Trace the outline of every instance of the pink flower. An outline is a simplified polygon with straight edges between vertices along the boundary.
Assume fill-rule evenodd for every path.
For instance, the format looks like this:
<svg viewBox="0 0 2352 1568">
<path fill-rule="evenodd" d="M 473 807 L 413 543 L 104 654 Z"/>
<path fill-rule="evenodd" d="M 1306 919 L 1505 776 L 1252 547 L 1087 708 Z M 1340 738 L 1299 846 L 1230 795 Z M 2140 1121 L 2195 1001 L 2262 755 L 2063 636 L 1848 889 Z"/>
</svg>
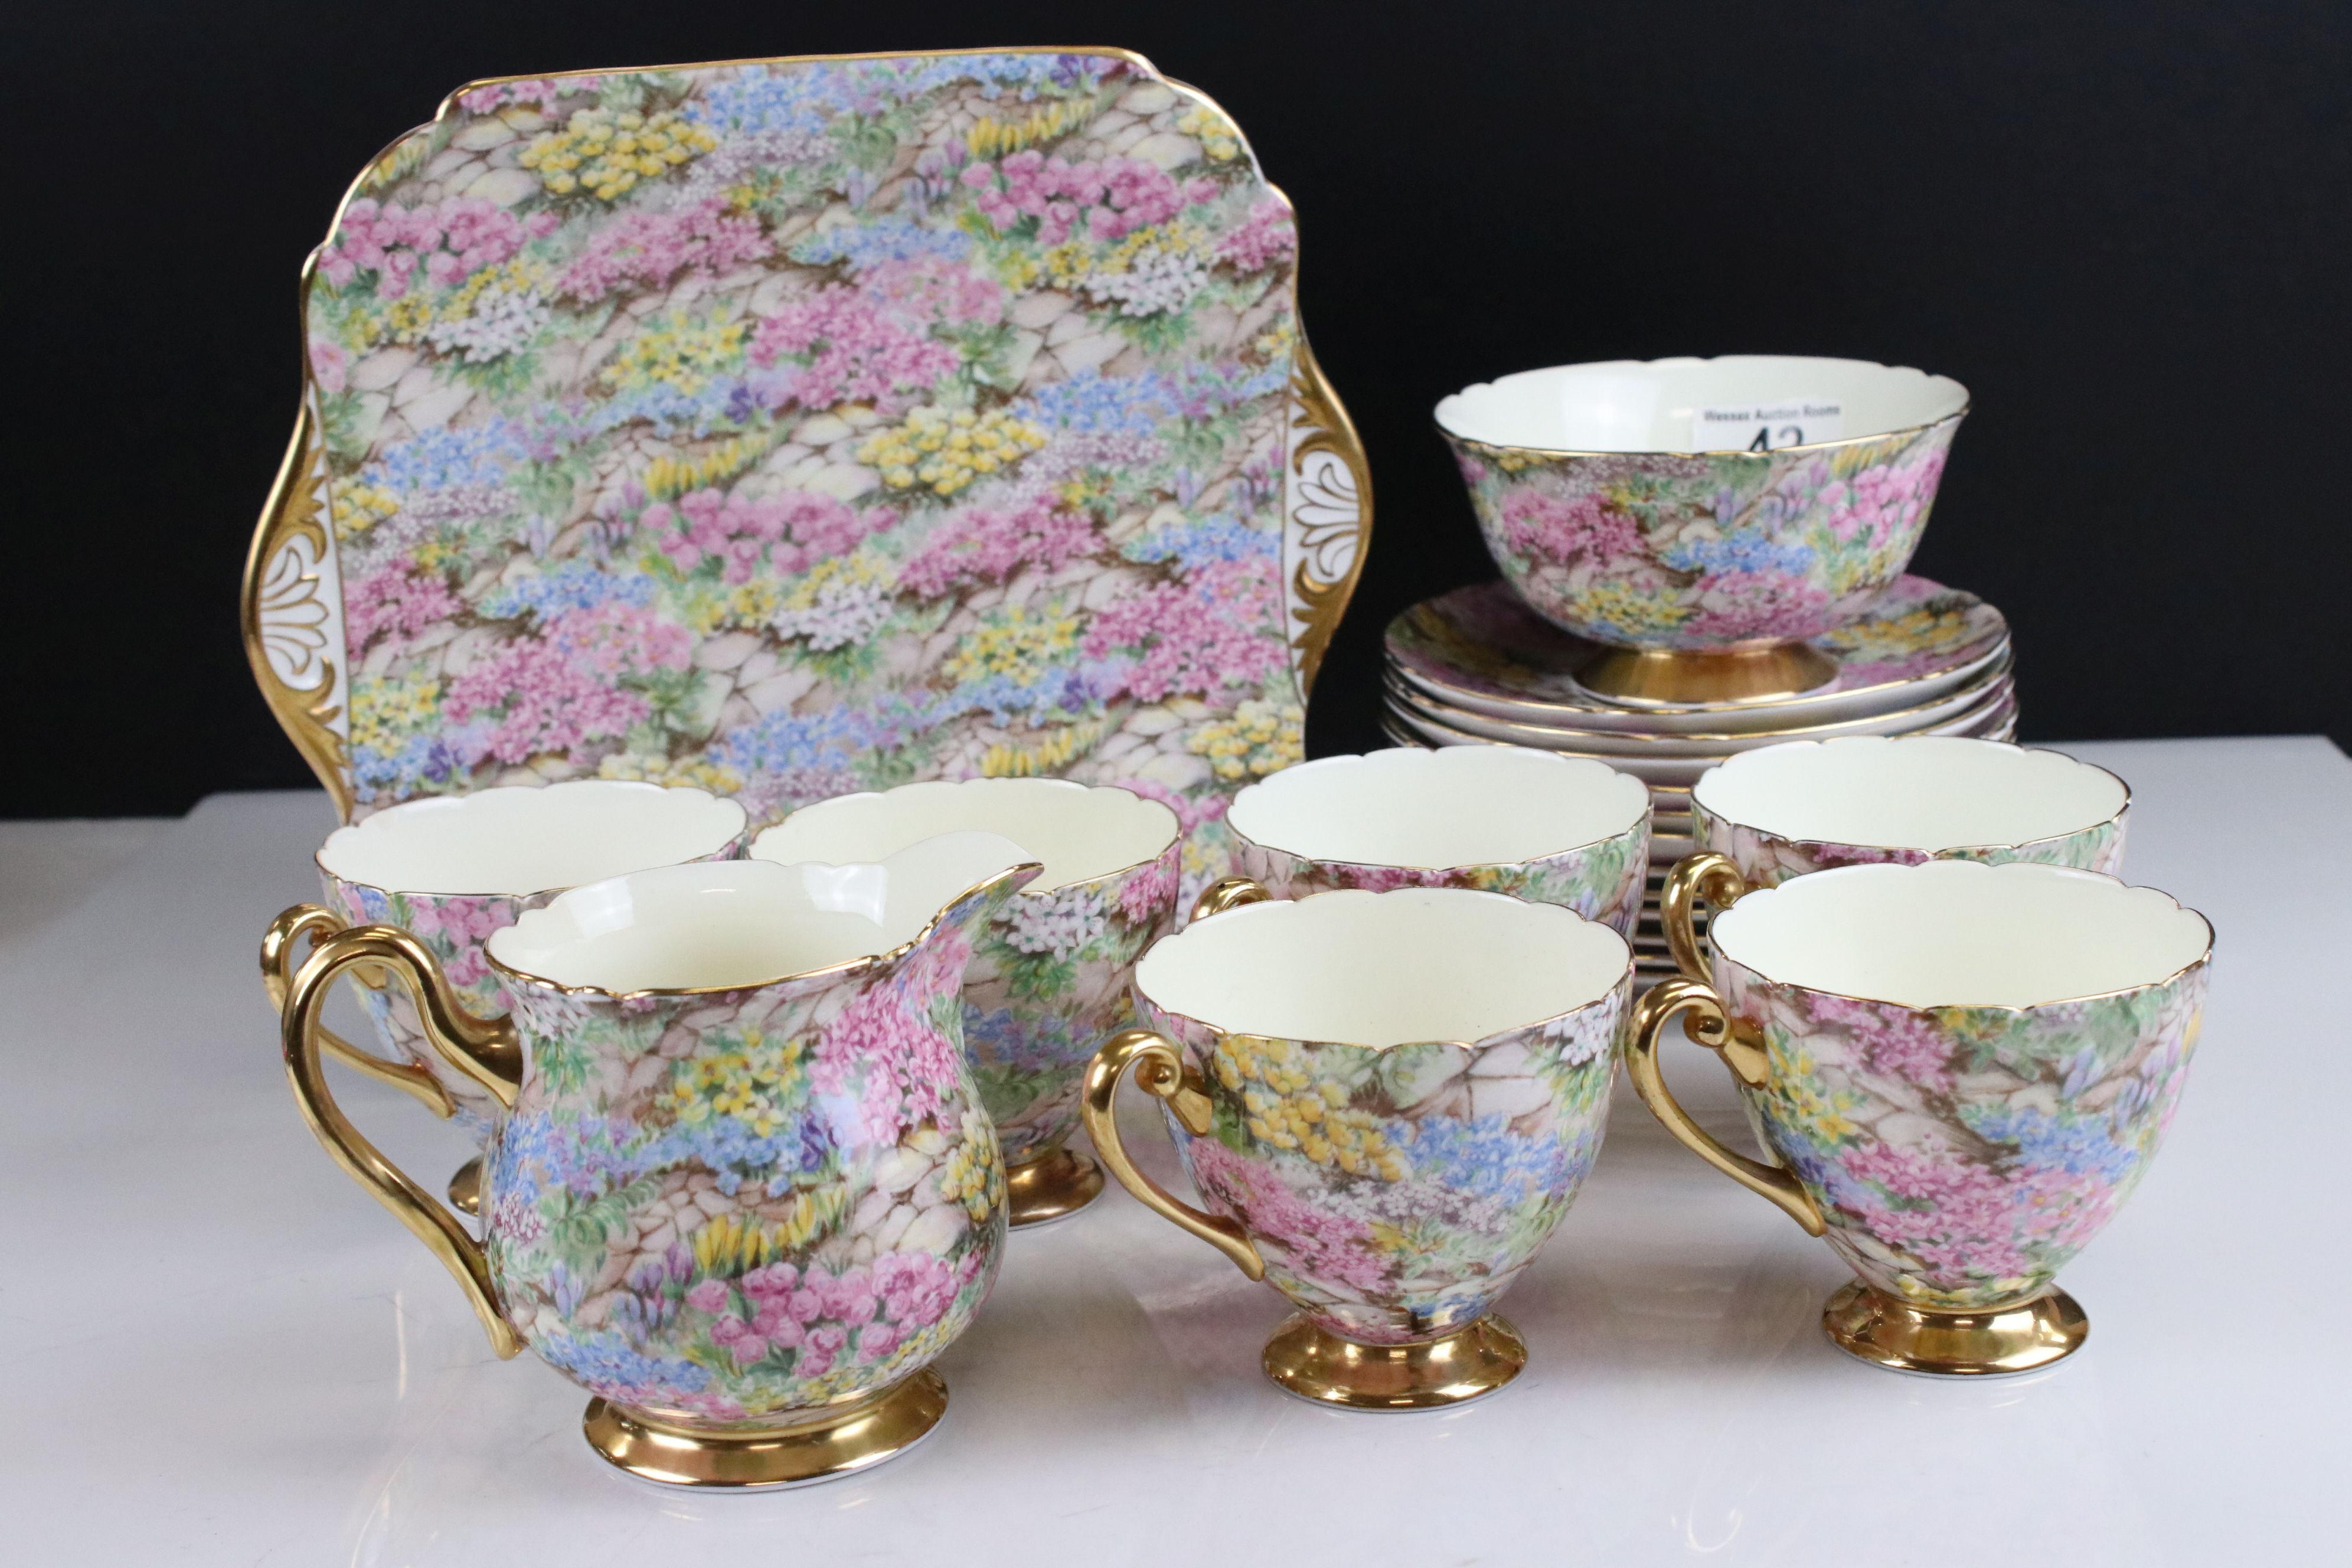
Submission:
<svg viewBox="0 0 2352 1568">
<path fill-rule="evenodd" d="M 346 385 L 347 357 L 343 349 L 331 341 L 320 340 L 310 345 L 310 361 L 313 380 L 320 391 L 330 394 L 341 393 Z"/>
<path fill-rule="evenodd" d="M 1119 887 L 1118 897 L 1121 914 L 1131 926 L 1146 927 L 1166 916 L 1172 910 L 1181 881 L 1181 841 L 1150 865 L 1130 874 Z"/>
<path fill-rule="evenodd" d="M 1778 571 L 1734 571 L 1713 574 L 1706 579 L 1697 599 L 1699 610 L 1680 630 L 1696 641 L 1735 641 L 1758 638 L 1800 638 L 1819 634 L 1830 596 L 1803 575 Z"/>
<path fill-rule="evenodd" d="M 718 1317 L 709 1329 L 709 1336 L 715 1342 L 724 1345 L 732 1345 L 746 1336 L 750 1330 L 743 1321 L 730 1310 Z"/>
<path fill-rule="evenodd" d="M 730 1290 L 722 1280 L 706 1279 L 694 1286 L 685 1296 L 686 1302 L 699 1310 L 715 1314 L 722 1311 L 729 1305 Z M 734 1321 L 731 1318 L 721 1321 Z M 714 1328 L 714 1338 L 718 1331 Z"/>
<path fill-rule="evenodd" d="M 820 1033 L 812 1074 L 820 1091 L 835 1094 L 862 1079 L 861 1112 L 866 1134 L 877 1143 L 895 1143 L 902 1131 L 934 1120 L 947 1094 L 956 1088 L 961 1061 L 955 1042 L 928 1016 L 928 998 L 940 993 L 936 985 L 919 984 L 915 960 L 890 981 L 875 984 L 855 999 Z M 970 945 L 943 931 L 933 937 L 930 947 L 950 946 L 961 951 L 952 974 L 960 980 Z M 835 1310 L 835 1298 L 826 1298 L 827 1310 Z"/>
<path fill-rule="evenodd" d="M 763 368 L 789 356 L 806 366 L 785 381 L 782 398 L 812 409 L 828 408 L 845 401 L 879 403 L 895 391 L 925 392 L 961 363 L 950 346 L 928 339 L 890 319 L 877 301 L 850 287 L 831 284 L 761 320 L 751 339 L 751 358 Z"/>
<path fill-rule="evenodd" d="M 1287 658 L 1280 635 L 1270 635 L 1253 606 L 1282 601 L 1278 562 L 1269 555 L 1211 563 L 1186 583 L 1145 584 L 1104 606 L 1090 625 L 1081 646 L 1087 658 L 1103 660 L 1124 651 L 1133 656 L 1116 678 L 1114 690 L 1124 689 L 1147 703 L 1186 693 L 1207 696 L 1222 688 L 1256 689 Z"/>
<path fill-rule="evenodd" d="M 962 171 L 960 183 L 974 193 L 974 205 L 1001 234 L 1026 218 L 1037 219 L 1037 242 L 1049 247 L 1066 242 L 1083 214 L 1087 234 L 1097 241 L 1118 240 L 1138 228 L 1168 221 L 1186 207 L 1215 198 L 1215 182 L 1199 178 L 1182 186 L 1157 165 L 1137 159 L 1116 157 L 1074 163 L 1028 149 L 993 163 L 973 163 Z"/>
<path fill-rule="evenodd" d="M 590 304 L 627 285 L 657 289 L 689 268 L 710 277 L 769 255 L 773 247 L 755 216 L 733 213 L 725 198 L 714 197 L 692 207 L 674 213 L 628 212 L 602 227 L 557 280 L 553 291 Z"/>
<path fill-rule="evenodd" d="M 352 647 L 362 650 L 381 636 L 395 649 L 464 608 L 442 574 L 424 570 L 404 555 L 347 584 L 344 593 L 345 634 Z"/>
<path fill-rule="evenodd" d="M 661 618 L 650 607 L 612 603 L 556 615 L 542 635 L 500 644 L 451 683 L 444 710 L 459 723 L 478 712 L 500 717 L 486 742 L 487 753 L 504 763 L 520 763 L 537 754 L 566 752 L 585 741 L 619 736 L 653 711 L 646 698 L 622 682 L 688 668 L 693 641 L 684 627 Z"/>
<path fill-rule="evenodd" d="M 1501 503 L 1498 531 L 1508 551 L 1540 562 L 1564 564 L 1580 560 L 1597 565 L 1626 558 L 1646 559 L 1645 542 L 1635 519 L 1612 508 L 1601 496 L 1591 492 L 1565 498 L 1523 487 L 1508 493 Z"/>
<path fill-rule="evenodd" d="M 1024 500 L 1006 512 L 974 507 L 952 514 L 928 535 L 921 550 L 903 565 L 898 578 L 902 587 L 922 598 L 937 597 L 952 588 L 982 582 L 1003 582 L 1025 565 L 1049 572 L 1092 553 L 1101 544 L 1090 519 L 1083 513 L 1062 510 L 1043 497 Z"/>
<path fill-rule="evenodd" d="M 981 323 L 993 324 L 1003 319 L 1006 296 L 998 283 L 968 268 L 939 258 L 888 259 L 866 271 L 860 286 L 868 296 L 888 301 L 908 319 L 956 326 Z"/>
<path fill-rule="evenodd" d="M 675 506 L 656 501 L 640 513 L 639 527 L 654 534 L 658 547 L 681 574 L 693 573 L 707 555 L 721 560 L 724 581 L 741 584 L 756 574 L 762 556 L 778 574 L 803 574 L 823 560 L 849 552 L 867 534 L 896 521 L 885 508 L 858 513 L 835 498 L 814 491 L 789 491 L 766 500 L 705 488 L 680 497 Z"/>
<path fill-rule="evenodd" d="M 868 1363 L 878 1362 L 895 1353 L 903 1341 L 901 1331 L 895 1325 L 886 1321 L 868 1324 L 858 1335 L 858 1354 L 861 1361 Z"/>
<path fill-rule="evenodd" d="M 1287 205 L 1270 196 L 1256 203 L 1244 222 L 1230 230 L 1217 242 L 1215 256 L 1243 274 L 1251 274 L 1290 256 L 1296 248 L 1296 226 Z"/>
<path fill-rule="evenodd" d="M 798 1272 L 794 1265 L 786 1261 L 779 1261 L 751 1270 L 744 1274 L 739 1282 L 740 1289 L 756 1300 L 788 1298 L 797 1285 Z"/>
<path fill-rule="evenodd" d="M 839 1327 L 829 1324 L 808 1330 L 794 1366 L 795 1374 L 804 1378 L 821 1376 L 831 1370 L 835 1360 L 847 1342 L 847 1331 Z"/>
<path fill-rule="evenodd" d="M 1290 1258 L 1294 1270 L 1303 1278 L 1369 1292 L 1381 1287 L 1386 1278 L 1388 1264 L 1370 1247 L 1371 1233 L 1365 1222 L 1316 1206 L 1314 1196 L 1296 1192 L 1270 1164 L 1236 1152 L 1213 1138 L 1198 1138 L 1189 1142 L 1189 1164 L 1199 1187 L 1241 1216 L 1252 1234 L 1276 1245 Z"/>
<path fill-rule="evenodd" d="M 413 208 L 386 207 L 371 198 L 356 198 L 346 209 L 330 245 L 320 253 L 320 270 L 338 289 L 349 284 L 361 269 L 378 272 L 377 297 L 396 300 L 406 294 L 418 262 L 424 261 L 427 280 L 443 289 L 456 288 L 475 273 L 511 259 L 530 241 L 551 234 L 562 220 L 545 210 L 523 219 L 481 198 L 451 197 Z"/>
</svg>

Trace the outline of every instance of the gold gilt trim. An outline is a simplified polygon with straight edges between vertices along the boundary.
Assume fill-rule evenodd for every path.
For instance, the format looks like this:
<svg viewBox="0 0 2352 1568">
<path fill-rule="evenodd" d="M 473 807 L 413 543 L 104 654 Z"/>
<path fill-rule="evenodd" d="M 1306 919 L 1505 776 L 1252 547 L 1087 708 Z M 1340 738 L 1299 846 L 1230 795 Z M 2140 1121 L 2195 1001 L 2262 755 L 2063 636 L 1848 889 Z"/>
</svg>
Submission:
<svg viewBox="0 0 2352 1568">
<path fill-rule="evenodd" d="M 320 457 L 315 414 L 306 397 L 286 454 L 251 541 L 241 587 L 239 621 L 247 658 L 262 695 L 298 751 L 333 797 L 340 817 L 349 821 L 354 805 L 341 737 L 334 727 L 341 716 L 336 656 L 341 656 L 339 606 L 328 603 L 320 568 L 332 558 L 322 493 L 325 478 Z M 316 668 L 315 679 L 299 687 L 279 671 L 280 662 L 298 679 Z"/>
<path fill-rule="evenodd" d="M 1299 554 L 1287 589 L 1300 603 L 1289 612 L 1300 627 L 1293 637 L 1302 696 L 1310 690 L 1360 574 L 1370 541 L 1373 510 L 1370 467 L 1357 430 L 1303 336 L 1297 346 L 1293 382 L 1295 410 L 1285 493 L 1286 533 L 1297 541 Z"/>
</svg>

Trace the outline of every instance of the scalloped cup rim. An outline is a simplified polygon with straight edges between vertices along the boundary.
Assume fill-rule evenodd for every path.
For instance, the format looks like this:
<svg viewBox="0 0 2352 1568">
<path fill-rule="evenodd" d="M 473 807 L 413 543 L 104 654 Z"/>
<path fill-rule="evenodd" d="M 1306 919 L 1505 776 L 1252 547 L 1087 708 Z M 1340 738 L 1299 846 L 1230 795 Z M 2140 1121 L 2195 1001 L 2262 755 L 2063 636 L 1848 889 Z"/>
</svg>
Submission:
<svg viewBox="0 0 2352 1568">
<path fill-rule="evenodd" d="M 887 930 L 879 920 L 869 921 L 882 936 L 868 947 L 815 963 L 787 963 L 779 973 L 708 984 L 626 985 L 555 979 L 501 954 L 532 937 L 535 928 L 565 920 L 572 911 L 563 906 L 610 897 L 612 891 L 672 880 L 713 885 L 745 877 L 773 882 L 779 891 L 799 891 L 808 902 L 802 914 L 856 914 L 848 910 L 819 910 L 810 885 L 815 879 L 804 874 L 789 883 L 779 879 L 794 872 L 861 873 L 888 870 L 886 863 L 782 862 L 745 859 L 698 862 L 632 872 L 564 891 L 547 906 L 524 912 L 515 923 L 492 933 L 483 947 L 488 963 L 504 983 L 557 994 L 625 1003 L 646 998 L 731 994 L 819 979 L 836 979 L 899 962 L 930 938 L 956 905 L 1012 878 L 1020 887 L 1043 869 L 1035 860 L 1004 861 L 1000 856 L 995 871 L 976 875 L 938 903 L 912 935 L 887 943 Z M 927 849 L 946 838 L 993 839 L 1016 857 L 1020 847 L 994 834 L 943 835 L 909 848 Z M 993 846 L 969 846 L 993 858 Z"/>
<path fill-rule="evenodd" d="M 1824 451 L 1922 432 L 1964 418 L 1973 406 L 1966 386 L 1952 378 L 1910 366 L 1832 356 L 1732 354 L 1710 356 L 1666 356 L 1653 360 L 1581 362 L 1535 367 L 1469 384 L 1438 400 L 1432 416 L 1440 433 L 1450 440 L 1499 452 L 1528 453 L 1549 458 L 1649 458 L 1736 457 L 1763 459 L 1792 452 Z M 1467 400 L 1511 383 L 1575 372 L 1641 373 L 1739 362 L 1769 362 L 1883 373 L 1895 378 L 1916 377 L 1925 384 L 1943 383 L 1958 395 L 1958 402 L 1942 412 L 1830 440 L 1776 447 L 1764 454 L 1733 449 L 1652 446 L 1614 447 L 1533 443 L 1478 435 L 1462 427 Z"/>
<path fill-rule="evenodd" d="M 1399 745 L 1357 753 L 1339 753 L 1291 765 L 1238 791 L 1225 816 L 1232 833 L 1248 842 L 1317 864 L 1371 870 L 1396 869 L 1444 873 L 1529 865 L 1592 848 L 1643 828 L 1652 817 L 1650 792 L 1642 780 L 1593 757 L 1570 755 L 1507 742 L 1475 747 L 1433 748 Z M 1434 857 L 1372 859 L 1318 853 L 1251 830 L 1234 818 L 1254 795 L 1262 802 L 1304 787 L 1295 780 L 1343 773 L 1352 769 L 1476 769 L 1495 767 L 1499 758 L 1513 758 L 1500 766 L 1563 767 L 1581 774 L 1595 769 L 1610 777 L 1595 784 L 1627 795 L 1633 813 L 1622 826 L 1542 852 L 1500 858 L 1451 859 L 1436 865 Z"/>
<path fill-rule="evenodd" d="M 1186 1019 L 1216 1035 L 1282 1038 L 1317 1047 L 1342 1047 L 1378 1053 L 1427 1045 L 1450 1045 L 1472 1051 L 1501 1037 L 1550 1025 L 1609 1001 L 1633 971 L 1634 950 L 1617 931 L 1560 905 L 1535 902 L 1502 893 L 1456 888 L 1407 888 L 1377 892 L 1360 889 L 1332 890 L 1297 900 L 1271 900 L 1243 905 L 1198 921 L 1153 944 L 1135 966 L 1134 994 L 1160 1012 Z M 1595 942 L 1593 974 L 1573 988 L 1574 1000 L 1539 1006 L 1496 1007 L 1492 1026 L 1471 1029 L 1259 1027 L 1218 1019 L 1234 1016 L 1223 1001 L 1171 997 L 1165 992 L 1222 983 L 1206 975 L 1207 960 L 1197 973 L 1167 975 L 1169 965 L 1185 962 L 1192 952 L 1240 940 L 1225 934 L 1256 925 L 1271 931 L 1286 921 L 1337 921 L 1349 913 L 1449 904 L 1454 911 L 1435 921 L 1436 928 L 1454 936 L 1466 935 L 1466 912 L 1475 909 L 1579 944 Z M 1295 959 L 1286 969 L 1267 968 L 1265 1000 L 1278 990 L 1360 1001 L 1363 993 L 1342 984 L 1318 986 L 1301 976 Z M 1282 958 L 1279 941 L 1261 935 L 1234 956 L 1273 967 Z M 1496 988 L 1454 980 L 1448 996 L 1492 1005 Z M 1479 961 L 1501 962 L 1495 949 L 1470 949 L 1469 955 Z M 1352 1034 L 1396 1036 L 1379 1044 L 1346 1037 Z M 1360 977 L 1377 983 L 1397 973 L 1392 969 Z M 1519 912 L 1500 916 L 1506 907 Z"/>
<path fill-rule="evenodd" d="M 2161 889 L 2130 884 L 2106 873 L 2028 862 L 1990 863 L 1958 859 L 1934 859 L 1912 865 L 1879 864 L 1841 867 L 1793 878 L 1774 887 L 1752 889 L 1729 908 L 1716 911 L 1707 928 L 1706 942 L 1717 954 L 1770 985 L 1861 1003 L 1922 1013 L 1962 1009 L 2021 1014 L 2045 1007 L 2066 1006 L 2166 987 L 2210 962 L 2215 936 L 2210 919 Z M 1725 940 L 1727 933 L 1736 945 L 1745 926 L 1755 923 L 1761 910 L 1826 896 L 1825 891 L 1868 879 L 2006 879 L 2011 885 L 2034 881 L 2104 885 L 2131 906 L 2152 911 L 2161 920 L 2167 911 L 2192 919 L 2203 934 L 2196 953 L 2146 979 L 2078 989 L 2022 1002 L 1974 1001 L 1957 998 L 1923 1003 L 1874 993 L 1903 987 L 1848 987 L 1798 979 L 1767 966 L 1769 961 L 1743 958 Z"/>
<path fill-rule="evenodd" d="M 389 897 L 540 899 L 588 884 L 719 854 L 739 841 L 749 826 L 749 815 L 738 800 L 697 786 L 659 784 L 642 780 L 571 779 L 542 784 L 505 784 L 453 795 L 419 796 L 383 806 L 358 821 L 338 826 L 313 854 L 313 862 L 323 875 L 345 886 L 378 892 Z M 732 814 L 733 827 L 700 850 L 647 860 L 641 864 L 549 881 L 520 876 L 500 880 L 535 884 L 491 889 L 414 886 L 426 880 L 467 881 L 466 878 L 384 877 L 381 868 L 340 871 L 328 862 L 330 856 L 404 830 L 404 826 L 436 816 L 508 811 L 530 797 L 543 802 L 554 797 L 557 791 L 574 800 L 586 794 L 651 800 L 650 791 L 670 805 L 696 810 L 707 805 Z"/>
<path fill-rule="evenodd" d="M 1118 784 L 1086 782 L 1060 777 L 1007 777 L 918 781 L 884 790 L 853 792 L 810 803 L 761 831 L 750 844 L 745 858 L 782 864 L 802 864 L 810 857 L 762 851 L 762 845 L 783 842 L 792 823 L 885 809 L 893 797 L 905 801 L 965 791 L 971 795 L 1055 792 L 1082 795 L 1097 800 L 1114 795 L 1164 818 L 1165 835 L 1151 851 L 1110 868 L 1055 879 L 1052 857 L 1038 849 L 1038 859 L 1047 868 L 1022 890 L 1025 896 L 1044 897 L 1073 888 L 1113 881 L 1152 864 L 1185 837 L 1181 817 L 1166 804 Z M 905 842 L 909 845 L 950 829 L 934 828 Z M 999 828 L 981 828 L 999 832 L 1019 843 L 1017 834 Z"/>
<path fill-rule="evenodd" d="M 1981 736 L 1923 732 L 1888 735 L 1861 735 L 1788 741 L 1734 753 L 1702 773 L 1689 788 L 1694 803 L 1714 819 L 1734 828 L 1745 828 L 1792 845 L 1918 852 L 1939 856 L 2019 851 L 2067 838 L 2119 821 L 2128 813 L 2132 798 L 2129 784 L 2113 771 L 2060 751 Z M 1709 778 L 1719 773 L 1772 765 L 1749 760 L 1775 752 L 1867 744 L 1958 742 L 1971 748 L 1994 748 L 2023 757 L 2061 759 L 2074 768 L 2099 774 L 2115 784 L 2118 799 L 2111 811 L 2072 826 L 2028 837 L 1928 845 L 1920 843 L 1885 843 L 1860 837 L 1836 837 L 1783 831 L 1708 805 L 1701 796 Z"/>
</svg>

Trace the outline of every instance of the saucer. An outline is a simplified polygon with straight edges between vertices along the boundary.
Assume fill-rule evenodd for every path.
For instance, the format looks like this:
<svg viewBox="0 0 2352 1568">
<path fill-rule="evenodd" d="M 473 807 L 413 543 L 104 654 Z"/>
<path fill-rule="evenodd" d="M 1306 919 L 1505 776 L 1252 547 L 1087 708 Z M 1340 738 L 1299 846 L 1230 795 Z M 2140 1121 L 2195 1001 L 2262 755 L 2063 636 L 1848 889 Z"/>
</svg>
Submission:
<svg viewBox="0 0 2352 1568">
<path fill-rule="evenodd" d="M 1911 574 L 1891 584 L 1861 619 L 1810 644 L 1839 664 L 1835 679 L 1798 696 L 1770 702 L 1625 707 L 1594 697 L 1570 673 L 1597 656 L 1598 647 L 1554 627 L 1528 610 L 1499 579 L 1458 589 L 1413 605 L 1392 620 L 1385 635 L 1389 661 L 1401 674 L 1454 705 L 1507 721 L 1645 735 L 1748 733 L 1851 722 L 1934 701 L 1970 683 L 2006 655 L 2011 638 L 2004 616 L 1975 595 Z"/>
</svg>

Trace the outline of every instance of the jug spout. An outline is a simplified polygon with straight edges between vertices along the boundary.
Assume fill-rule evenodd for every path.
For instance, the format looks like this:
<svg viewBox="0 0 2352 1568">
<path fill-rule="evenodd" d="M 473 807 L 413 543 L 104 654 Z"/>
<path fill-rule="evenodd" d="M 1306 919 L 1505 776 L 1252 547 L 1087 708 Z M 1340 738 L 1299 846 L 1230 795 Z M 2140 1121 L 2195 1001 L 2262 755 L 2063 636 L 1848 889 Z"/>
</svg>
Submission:
<svg viewBox="0 0 2352 1568">
<path fill-rule="evenodd" d="M 949 934 L 968 941 L 975 929 L 1043 871 L 1042 864 L 1011 839 L 992 832 L 964 829 L 920 840 L 877 863 L 833 866 L 810 863 L 800 868 L 804 886 L 818 909 L 859 914 L 879 926 L 886 949 L 898 950 L 929 934 Z"/>
</svg>

